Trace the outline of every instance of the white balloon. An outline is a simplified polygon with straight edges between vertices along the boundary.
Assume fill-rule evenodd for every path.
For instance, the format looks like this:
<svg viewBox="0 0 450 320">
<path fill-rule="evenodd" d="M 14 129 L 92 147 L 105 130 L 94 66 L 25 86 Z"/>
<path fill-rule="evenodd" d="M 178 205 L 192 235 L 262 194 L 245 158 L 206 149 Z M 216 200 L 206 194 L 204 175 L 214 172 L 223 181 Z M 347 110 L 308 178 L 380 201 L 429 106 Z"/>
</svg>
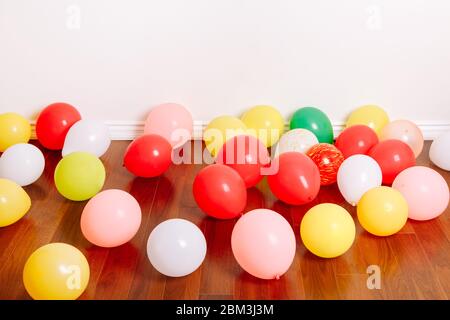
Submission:
<svg viewBox="0 0 450 320">
<path fill-rule="evenodd" d="M 283 153 L 290 152 L 296 152 L 305 153 L 313 146 L 319 143 L 317 137 L 310 131 L 302 128 L 298 128 L 289 131 L 282 135 L 275 148 L 274 157 L 278 156 Z"/>
<path fill-rule="evenodd" d="M 432 142 L 429 153 L 430 160 L 437 166 L 443 170 L 450 171 L 450 131 L 441 135 Z"/>
<path fill-rule="evenodd" d="M 381 186 L 382 180 L 382 174 L 381 169 L 377 162 L 372 158 L 366 155 L 357 154 L 359 155 L 354 155 L 344 160 L 338 171 L 337 180 L 338 187 L 341 193 L 347 202 L 354 206 L 358 203 L 363 194 L 369 190 L 375 187 Z"/>
<path fill-rule="evenodd" d="M 150 234 L 147 244 L 147 255 L 152 265 L 162 274 L 173 277 L 179 277 L 187 275 L 195 271 L 202 263 L 206 255 L 207 246 L 205 238 L 202 232 L 195 224 L 183 219 L 170 219 L 159 224 Z"/>
<path fill-rule="evenodd" d="M 84 120 L 84 119 L 75 123 L 69 130 L 66 136 L 62 153 L 63 157 L 71 153 L 81 151 L 90 153 L 100 157 L 108 150 L 111 140 L 108 127 L 102 122 L 94 120 Z"/>
<path fill-rule="evenodd" d="M 39 179 L 43 172 L 45 167 L 45 160 L 42 152 L 35 146 L 31 144 L 21 143 L 12 146 L 5 150 L 0 159 L 0 178 L 12 180 L 21 186 L 27 186 Z"/>
</svg>

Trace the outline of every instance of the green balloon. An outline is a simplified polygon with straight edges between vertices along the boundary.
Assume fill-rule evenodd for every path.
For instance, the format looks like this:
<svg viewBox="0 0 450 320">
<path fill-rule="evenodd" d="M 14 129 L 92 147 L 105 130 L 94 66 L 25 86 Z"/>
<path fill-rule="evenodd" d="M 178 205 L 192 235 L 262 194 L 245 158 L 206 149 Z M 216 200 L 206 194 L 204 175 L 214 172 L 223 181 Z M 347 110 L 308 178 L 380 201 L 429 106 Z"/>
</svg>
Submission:
<svg viewBox="0 0 450 320">
<path fill-rule="evenodd" d="M 318 109 L 314 107 L 303 107 L 305 108 L 298 109 L 293 115 L 290 122 L 290 129 L 302 128 L 311 131 L 317 138 L 320 143 L 326 143 L 333 144 L 334 140 L 333 128 L 329 119 L 325 113 Z"/>
</svg>

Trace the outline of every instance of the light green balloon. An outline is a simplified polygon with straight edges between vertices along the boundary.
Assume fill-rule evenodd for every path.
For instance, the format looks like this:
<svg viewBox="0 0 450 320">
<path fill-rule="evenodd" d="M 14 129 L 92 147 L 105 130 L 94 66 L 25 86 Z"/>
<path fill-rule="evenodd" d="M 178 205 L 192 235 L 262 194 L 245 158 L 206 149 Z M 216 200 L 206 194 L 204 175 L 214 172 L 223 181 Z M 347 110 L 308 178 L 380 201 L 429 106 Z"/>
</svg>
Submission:
<svg viewBox="0 0 450 320">
<path fill-rule="evenodd" d="M 95 155 L 84 152 L 74 152 L 62 158 L 55 169 L 54 178 L 56 187 L 60 194 L 69 200 L 78 201 L 88 200 L 97 194 L 102 188 L 104 184 L 106 175 L 104 166 L 100 160 Z"/>
</svg>

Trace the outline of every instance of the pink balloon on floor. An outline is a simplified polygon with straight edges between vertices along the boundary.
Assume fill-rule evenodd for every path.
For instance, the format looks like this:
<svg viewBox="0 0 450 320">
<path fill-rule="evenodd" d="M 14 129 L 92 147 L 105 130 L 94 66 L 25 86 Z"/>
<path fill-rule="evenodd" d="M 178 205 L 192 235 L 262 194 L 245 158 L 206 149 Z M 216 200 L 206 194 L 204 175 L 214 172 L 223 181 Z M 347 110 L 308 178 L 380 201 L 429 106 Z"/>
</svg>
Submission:
<svg viewBox="0 0 450 320">
<path fill-rule="evenodd" d="M 395 139 L 400 140 L 404 142 L 411 147 L 413 151 L 416 158 L 419 156 L 423 148 L 424 142 L 423 134 L 418 126 L 412 122 L 407 120 L 397 120 L 389 123 L 382 128 L 380 135 L 380 141 Z"/>
<path fill-rule="evenodd" d="M 231 241 L 232 249 L 234 256 L 241 267 L 246 271 L 256 277 L 263 279 L 277 279 L 285 273 L 291 265 L 295 256 L 296 244 L 295 236 L 291 226 L 286 219 L 276 212 L 268 209 L 257 209 L 244 214 L 237 222 L 233 229 Z"/>
<path fill-rule="evenodd" d="M 119 246 L 131 240 L 137 232 L 141 223 L 141 209 L 138 202 L 132 195 L 124 191 L 115 189 L 101 191 L 87 203 L 82 213 L 81 220 L 81 229 L 83 234 L 87 240 L 96 245 L 103 247 L 114 247 Z"/>
<path fill-rule="evenodd" d="M 449 203 L 449 188 L 444 178 L 436 171 L 430 168 L 421 166 L 415 166 L 404 170 L 397 176 L 393 183 L 392 187 L 400 192 L 406 200 L 409 208 L 408 217 L 414 220 L 429 220 L 437 217 L 445 211 Z"/>
<path fill-rule="evenodd" d="M 193 124 L 192 114 L 184 106 L 174 103 L 166 103 L 153 107 L 145 121 L 144 134 L 156 134 L 162 136 L 171 144 L 174 149 L 179 148 L 192 138 Z"/>
</svg>

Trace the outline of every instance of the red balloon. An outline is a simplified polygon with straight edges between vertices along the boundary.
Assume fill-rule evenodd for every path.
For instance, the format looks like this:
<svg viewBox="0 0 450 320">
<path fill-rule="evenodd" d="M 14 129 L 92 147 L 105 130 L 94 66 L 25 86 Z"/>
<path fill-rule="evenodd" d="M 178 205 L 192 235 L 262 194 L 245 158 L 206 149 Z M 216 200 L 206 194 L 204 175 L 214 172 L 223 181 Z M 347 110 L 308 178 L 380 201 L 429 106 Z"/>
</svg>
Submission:
<svg viewBox="0 0 450 320">
<path fill-rule="evenodd" d="M 45 148 L 52 150 L 61 150 L 63 147 L 65 138 L 71 126 L 78 121 L 81 120 L 81 116 L 76 108 L 66 103 L 54 103 L 43 109 L 39 115 L 36 122 L 36 134 L 39 141 Z"/>
<path fill-rule="evenodd" d="M 413 150 L 405 143 L 403 141 L 391 139 L 392 140 L 385 140 L 380 142 L 369 151 L 369 156 L 376 160 L 381 169 L 383 178 L 382 177 L 383 184 L 391 184 L 399 173 L 404 170 L 415 165 L 415 156 Z"/>
<path fill-rule="evenodd" d="M 322 186 L 330 185 L 336 182 L 337 178 L 337 173 L 344 159 L 342 152 L 333 145 L 325 143 L 321 143 L 313 146 L 308 150 L 307 154 L 313 161 L 317 166 L 319 170 L 320 174 L 320 182 Z"/>
<path fill-rule="evenodd" d="M 263 177 L 262 173 L 263 167 L 267 166 L 270 162 L 270 157 L 267 149 L 263 143 L 254 136 L 244 135 L 239 135 L 230 139 L 223 145 L 218 154 L 215 163 L 224 164 L 236 170 L 243 179 L 247 188 L 255 186 Z"/>
<path fill-rule="evenodd" d="M 137 176 L 148 178 L 158 176 L 164 173 L 168 169 L 171 164 L 171 158 L 172 148 L 170 143 L 164 138 L 158 135 L 152 134 L 144 135 L 134 140 L 128 147 L 125 153 L 124 160 L 124 166 L 132 173 Z"/>
<path fill-rule="evenodd" d="M 199 207 L 208 215 L 220 219 L 231 219 L 241 215 L 245 208 L 247 200 L 247 192 L 245 184 L 240 175 L 234 170 L 226 165 L 218 164 L 213 164 L 202 169 L 195 178 L 193 186 L 193 192 L 194 198 Z"/>
<path fill-rule="evenodd" d="M 271 190 L 277 198 L 286 203 L 294 205 L 300 205 L 308 203 L 315 199 L 320 189 L 320 175 L 318 167 L 310 158 L 303 154 L 298 152 L 286 152 L 275 158 L 272 162 L 272 167 L 279 168 L 276 174 L 268 176 L 268 183 Z"/>
<path fill-rule="evenodd" d="M 335 146 L 341 151 L 345 158 L 349 157 L 356 154 L 363 154 L 367 155 L 370 149 L 378 143 L 378 137 L 373 129 L 365 125 L 355 125 L 345 129 L 337 138 L 335 142 Z"/>
</svg>

